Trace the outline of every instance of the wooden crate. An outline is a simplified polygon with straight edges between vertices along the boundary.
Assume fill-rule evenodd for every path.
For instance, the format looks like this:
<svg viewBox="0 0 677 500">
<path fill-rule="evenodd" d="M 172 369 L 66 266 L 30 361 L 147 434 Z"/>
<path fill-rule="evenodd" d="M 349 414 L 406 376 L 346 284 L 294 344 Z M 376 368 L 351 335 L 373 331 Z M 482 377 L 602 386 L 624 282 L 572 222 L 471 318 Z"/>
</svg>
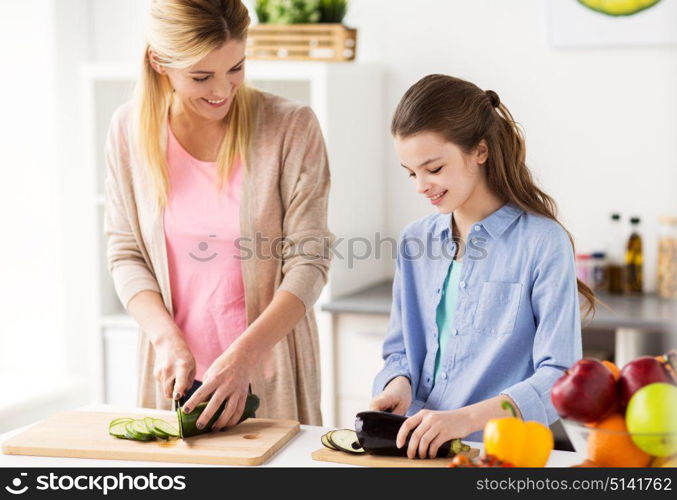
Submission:
<svg viewBox="0 0 677 500">
<path fill-rule="evenodd" d="M 249 28 L 246 53 L 249 59 L 266 60 L 332 61 L 337 62 L 354 60 L 356 50 L 357 30 L 345 27 L 341 24 L 301 24 L 285 25 L 259 24 Z"/>
</svg>

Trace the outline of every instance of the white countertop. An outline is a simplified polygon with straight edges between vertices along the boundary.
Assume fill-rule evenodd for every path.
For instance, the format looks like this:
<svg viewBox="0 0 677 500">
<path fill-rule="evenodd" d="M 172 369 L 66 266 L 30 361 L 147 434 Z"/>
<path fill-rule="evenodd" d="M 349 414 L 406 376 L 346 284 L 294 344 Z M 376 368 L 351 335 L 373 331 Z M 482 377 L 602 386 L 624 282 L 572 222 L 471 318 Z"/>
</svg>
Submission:
<svg viewBox="0 0 677 500">
<path fill-rule="evenodd" d="M 346 465 L 314 461 L 311 457 L 311 453 L 321 447 L 320 436 L 332 429 L 324 427 L 301 425 L 300 432 L 295 436 L 264 465 L 264 467 L 350 467 Z M 207 465 L 159 462 L 150 462 L 115 460 L 44 457 L 0 454 L 0 467 L 19 467 L 23 468 L 34 467 L 210 467 Z M 582 457 L 575 453 L 563 451 L 552 451 L 547 467 L 567 467 L 583 461 Z M 78 410 L 130 413 L 148 412 L 148 409 L 131 408 L 107 405 L 88 405 Z M 0 435 L 0 442 L 3 442 L 27 427 L 23 427 Z M 471 446 L 482 449 L 482 443 L 468 442 Z"/>
</svg>

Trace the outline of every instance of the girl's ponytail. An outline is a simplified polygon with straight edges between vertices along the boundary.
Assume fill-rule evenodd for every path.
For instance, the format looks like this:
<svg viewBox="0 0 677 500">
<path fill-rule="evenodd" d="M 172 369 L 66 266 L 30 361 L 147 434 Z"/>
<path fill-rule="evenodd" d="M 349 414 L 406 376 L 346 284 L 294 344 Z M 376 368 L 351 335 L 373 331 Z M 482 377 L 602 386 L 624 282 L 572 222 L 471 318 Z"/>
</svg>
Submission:
<svg viewBox="0 0 677 500">
<path fill-rule="evenodd" d="M 495 195 L 525 211 L 543 216 L 560 223 L 557 218 L 556 201 L 537 186 L 526 164 L 526 149 L 523 133 L 507 108 L 501 101 L 497 93 L 491 90 L 484 91 L 470 82 L 445 75 L 428 75 L 408 89 L 398 105 L 391 124 L 391 132 L 394 136 L 405 137 L 424 131 L 436 132 L 463 149 L 466 153 L 475 149 L 484 138 L 490 153 L 485 166 L 487 184 Z M 586 301 L 584 308 L 586 316 L 595 310 L 596 299 L 593 291 L 583 281 L 577 280 L 577 289 Z M 568 235 L 575 255 L 572 235 L 564 228 Z"/>
</svg>

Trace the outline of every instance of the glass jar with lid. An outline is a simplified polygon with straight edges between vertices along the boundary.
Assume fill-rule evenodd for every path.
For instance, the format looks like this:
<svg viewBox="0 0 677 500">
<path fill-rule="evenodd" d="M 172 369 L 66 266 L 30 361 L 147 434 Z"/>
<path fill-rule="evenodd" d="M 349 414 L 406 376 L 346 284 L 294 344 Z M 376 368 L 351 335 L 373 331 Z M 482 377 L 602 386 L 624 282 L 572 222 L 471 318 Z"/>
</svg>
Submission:
<svg viewBox="0 0 677 500">
<path fill-rule="evenodd" d="M 659 296 L 666 298 L 677 299 L 677 216 L 666 216 L 659 217 L 659 225 L 658 262 L 657 291 Z"/>
</svg>

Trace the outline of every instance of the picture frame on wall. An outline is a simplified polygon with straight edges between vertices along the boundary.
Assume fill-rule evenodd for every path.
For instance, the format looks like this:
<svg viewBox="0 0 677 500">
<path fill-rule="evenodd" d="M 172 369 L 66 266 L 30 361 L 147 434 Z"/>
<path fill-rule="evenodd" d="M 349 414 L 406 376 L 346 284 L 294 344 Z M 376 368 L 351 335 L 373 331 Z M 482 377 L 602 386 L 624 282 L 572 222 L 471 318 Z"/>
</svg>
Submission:
<svg viewBox="0 0 677 500">
<path fill-rule="evenodd" d="M 612 15 L 594 10 L 579 0 L 548 0 L 547 27 L 549 42 L 553 47 L 564 49 L 575 48 L 656 46 L 677 44 L 677 0 L 661 0 L 645 9 L 640 7 L 647 4 L 646 0 L 638 0 L 638 11 L 630 15 Z"/>
</svg>

